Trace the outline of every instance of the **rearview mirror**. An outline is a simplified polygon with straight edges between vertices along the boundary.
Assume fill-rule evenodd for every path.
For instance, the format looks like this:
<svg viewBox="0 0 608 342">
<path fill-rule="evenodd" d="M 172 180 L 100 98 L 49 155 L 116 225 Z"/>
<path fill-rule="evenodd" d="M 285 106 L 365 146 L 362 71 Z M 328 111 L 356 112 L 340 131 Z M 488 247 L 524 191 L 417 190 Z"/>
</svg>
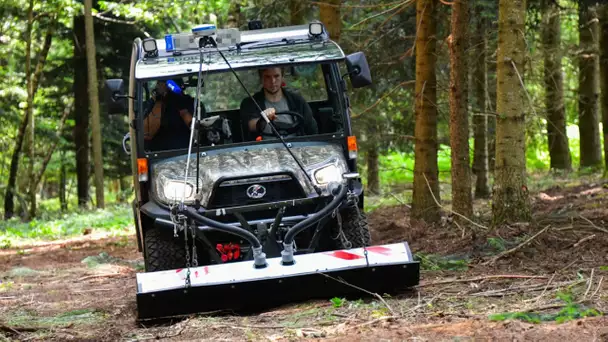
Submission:
<svg viewBox="0 0 608 342">
<path fill-rule="evenodd" d="M 124 81 L 121 79 L 110 79 L 105 81 L 105 101 L 107 109 L 109 115 L 122 114 L 126 114 L 128 106 L 126 101 L 128 96 L 125 94 L 124 85 Z"/>
<path fill-rule="evenodd" d="M 363 52 L 357 52 L 352 54 L 351 54 L 346 57 L 346 64 L 348 72 L 353 88 L 361 88 L 372 84 L 371 72 L 365 56 Z"/>
</svg>

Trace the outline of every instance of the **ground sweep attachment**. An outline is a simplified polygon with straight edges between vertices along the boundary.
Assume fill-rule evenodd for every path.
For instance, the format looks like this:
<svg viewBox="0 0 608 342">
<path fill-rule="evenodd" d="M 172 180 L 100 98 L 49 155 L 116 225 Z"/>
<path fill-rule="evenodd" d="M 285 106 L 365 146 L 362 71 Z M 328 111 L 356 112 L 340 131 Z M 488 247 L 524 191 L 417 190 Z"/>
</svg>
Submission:
<svg viewBox="0 0 608 342">
<path fill-rule="evenodd" d="M 318 298 L 346 297 L 350 296 L 361 297 L 366 294 L 350 285 L 356 286 L 371 292 L 380 294 L 393 292 L 417 285 L 419 281 L 419 263 L 414 261 L 407 243 L 394 244 L 300 255 L 296 256 L 294 265 L 282 266 L 280 257 L 267 259 L 267 268 L 257 268 L 249 261 L 191 268 L 191 283 L 189 288 L 185 286 L 186 269 L 181 269 L 137 274 L 136 279 L 138 288 L 137 299 L 138 319 L 152 319 L 221 310 L 258 310 L 290 302 Z"/>
</svg>

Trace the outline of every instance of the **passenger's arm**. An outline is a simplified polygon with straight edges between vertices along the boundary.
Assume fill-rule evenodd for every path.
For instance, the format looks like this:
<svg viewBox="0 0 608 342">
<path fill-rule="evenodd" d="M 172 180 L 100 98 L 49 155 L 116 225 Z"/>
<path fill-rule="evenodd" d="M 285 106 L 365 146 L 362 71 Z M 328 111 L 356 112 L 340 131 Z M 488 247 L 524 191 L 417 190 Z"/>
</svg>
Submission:
<svg viewBox="0 0 608 342">
<path fill-rule="evenodd" d="M 161 125 L 162 113 L 163 105 L 162 107 L 162 102 L 158 101 L 154 103 L 154 104 L 149 114 L 145 117 L 144 122 L 144 140 L 151 140 L 155 136 L 159 129 Z"/>
</svg>

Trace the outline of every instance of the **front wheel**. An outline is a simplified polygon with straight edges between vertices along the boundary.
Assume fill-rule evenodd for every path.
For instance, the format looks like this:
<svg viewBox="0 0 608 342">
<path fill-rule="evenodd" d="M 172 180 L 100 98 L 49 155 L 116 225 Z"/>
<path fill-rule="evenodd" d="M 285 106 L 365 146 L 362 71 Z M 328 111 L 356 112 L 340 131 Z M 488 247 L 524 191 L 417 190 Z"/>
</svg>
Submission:
<svg viewBox="0 0 608 342">
<path fill-rule="evenodd" d="M 144 234 L 144 245 L 145 251 L 144 256 L 146 272 L 150 272 L 183 268 L 186 264 L 186 258 L 185 247 L 183 237 L 181 239 L 173 236 L 173 230 L 167 229 L 152 228 L 146 230 Z"/>
</svg>

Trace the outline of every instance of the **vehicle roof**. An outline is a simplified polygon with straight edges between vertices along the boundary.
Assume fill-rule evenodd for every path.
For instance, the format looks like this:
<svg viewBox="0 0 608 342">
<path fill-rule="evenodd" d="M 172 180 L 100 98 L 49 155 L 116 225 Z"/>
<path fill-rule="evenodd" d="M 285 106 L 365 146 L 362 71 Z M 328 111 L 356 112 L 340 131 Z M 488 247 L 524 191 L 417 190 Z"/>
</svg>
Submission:
<svg viewBox="0 0 608 342">
<path fill-rule="evenodd" d="M 344 60 L 345 56 L 339 45 L 329 39 L 326 33 L 316 38 L 309 37 L 309 25 L 292 26 L 248 31 L 241 32 L 241 45 L 220 48 L 234 70 L 268 66 L 331 62 Z M 166 44 L 164 39 L 156 39 L 158 51 L 158 57 L 150 58 L 142 58 L 137 61 L 135 71 L 135 77 L 140 80 L 151 79 L 167 78 L 179 75 L 185 75 L 198 73 L 200 66 L 200 53 L 198 49 L 184 50 L 177 55 L 166 51 Z M 202 72 L 213 72 L 229 70 L 228 66 L 216 49 L 204 49 Z"/>
</svg>

